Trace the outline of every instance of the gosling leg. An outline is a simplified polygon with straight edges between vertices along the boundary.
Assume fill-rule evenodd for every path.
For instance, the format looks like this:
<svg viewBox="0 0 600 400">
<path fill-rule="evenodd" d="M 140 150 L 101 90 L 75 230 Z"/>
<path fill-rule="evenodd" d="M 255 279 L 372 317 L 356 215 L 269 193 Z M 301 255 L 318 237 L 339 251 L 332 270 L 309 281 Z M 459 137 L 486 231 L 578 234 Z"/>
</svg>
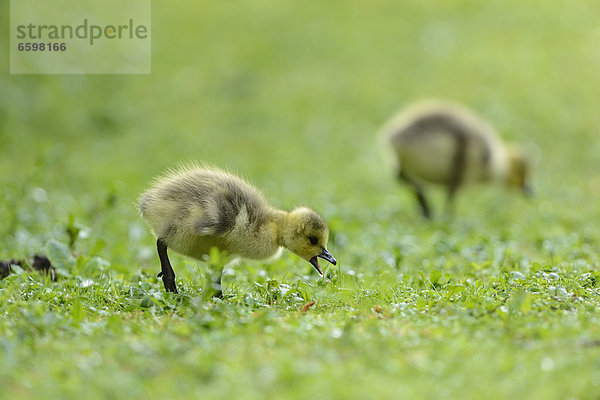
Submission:
<svg viewBox="0 0 600 400">
<path fill-rule="evenodd" d="M 467 141 L 465 136 L 459 132 L 455 133 L 456 145 L 456 152 L 454 158 L 449 182 L 448 183 L 448 191 L 446 205 L 446 213 L 449 215 L 453 215 L 455 206 L 455 196 L 458 189 L 462 183 L 464 177 L 466 160 Z"/>
<path fill-rule="evenodd" d="M 221 299 L 223 298 L 222 285 L 221 283 L 223 270 L 222 272 L 222 269 L 214 279 L 213 282 L 213 287 L 215 290 L 214 294 L 213 292 L 213 297 L 219 298 Z"/>
<path fill-rule="evenodd" d="M 421 209 L 422 214 L 425 218 L 430 219 L 431 217 L 431 212 L 426 198 L 422 187 L 417 183 L 411 179 L 402 171 L 398 175 L 400 180 L 401 180 L 411 187 L 414 191 Z"/>
<path fill-rule="evenodd" d="M 168 292 L 178 293 L 177 288 L 175 282 L 175 275 L 167 255 L 167 245 L 160 237 L 157 241 L 157 248 L 159 257 L 161 264 L 161 272 L 156 276 L 162 278 L 165 289 Z"/>
</svg>

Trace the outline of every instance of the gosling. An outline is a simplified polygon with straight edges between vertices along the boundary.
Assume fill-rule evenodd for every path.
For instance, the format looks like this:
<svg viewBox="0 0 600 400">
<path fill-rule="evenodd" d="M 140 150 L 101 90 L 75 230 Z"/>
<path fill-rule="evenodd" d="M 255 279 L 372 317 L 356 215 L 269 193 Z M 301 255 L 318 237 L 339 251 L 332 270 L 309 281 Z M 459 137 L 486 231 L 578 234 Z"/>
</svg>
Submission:
<svg viewBox="0 0 600 400">
<path fill-rule="evenodd" d="M 529 168 L 527 160 L 519 147 L 515 145 L 504 145 L 491 125 L 463 106 L 451 103 L 431 100 L 418 103 L 402 111 L 383 128 L 382 136 L 386 147 L 391 148 L 398 178 L 413 189 L 423 215 L 427 218 L 431 218 L 431 211 L 423 189 L 424 184 L 428 182 L 445 186 L 447 191 L 446 207 L 449 212 L 453 210 L 455 194 L 460 187 L 469 183 L 499 181 L 505 183 L 508 187 L 521 189 L 526 195 L 530 193 L 528 182 Z"/>
<path fill-rule="evenodd" d="M 271 207 L 257 189 L 238 177 L 216 168 L 193 165 L 172 170 L 154 180 L 150 188 L 141 194 L 137 206 L 142 217 L 149 225 L 157 240 L 157 248 L 161 266 L 160 276 L 167 292 L 178 293 L 175 281 L 175 275 L 167 255 L 167 248 L 196 259 L 202 259 L 214 247 L 229 255 L 241 258 L 260 260 L 278 257 L 282 246 L 311 263 L 321 276 L 323 272 L 316 257 L 320 257 L 336 266 L 336 260 L 326 248 L 329 236 L 328 226 L 321 216 L 309 208 L 301 207 L 288 212 Z M 220 272 L 215 284 L 217 297 L 222 297 Z"/>
</svg>

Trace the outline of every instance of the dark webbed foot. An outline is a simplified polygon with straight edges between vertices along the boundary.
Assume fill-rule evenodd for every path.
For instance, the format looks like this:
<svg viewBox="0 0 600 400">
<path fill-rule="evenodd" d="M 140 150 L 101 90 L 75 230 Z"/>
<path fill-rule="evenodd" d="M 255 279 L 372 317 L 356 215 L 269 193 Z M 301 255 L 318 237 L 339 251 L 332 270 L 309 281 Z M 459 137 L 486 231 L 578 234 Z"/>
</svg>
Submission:
<svg viewBox="0 0 600 400">
<path fill-rule="evenodd" d="M 157 275 L 158 278 L 162 277 L 163 283 L 166 291 L 168 292 L 172 292 L 178 295 L 178 291 L 176 286 L 174 274 L 171 276 L 165 276 L 162 271 Z"/>
<path fill-rule="evenodd" d="M 175 275 L 168 258 L 167 251 L 167 245 L 160 237 L 157 241 L 157 248 L 159 257 L 161 264 L 161 272 L 156 276 L 162 278 L 165 289 L 168 292 L 178 293 L 175 281 Z"/>
</svg>

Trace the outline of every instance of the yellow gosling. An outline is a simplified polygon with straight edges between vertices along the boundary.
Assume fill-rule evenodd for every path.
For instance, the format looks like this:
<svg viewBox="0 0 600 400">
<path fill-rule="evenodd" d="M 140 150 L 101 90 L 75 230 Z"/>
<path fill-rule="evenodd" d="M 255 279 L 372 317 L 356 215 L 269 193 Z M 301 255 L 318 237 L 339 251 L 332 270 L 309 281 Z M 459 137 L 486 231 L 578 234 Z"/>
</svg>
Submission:
<svg viewBox="0 0 600 400">
<path fill-rule="evenodd" d="M 422 212 L 425 217 L 430 218 L 431 211 L 423 190 L 424 183 L 433 183 L 447 187 L 447 208 L 452 209 L 456 192 L 461 186 L 472 183 L 500 181 L 511 187 L 518 188 L 528 193 L 528 162 L 519 147 L 515 145 L 504 145 L 491 125 L 463 106 L 447 102 L 429 100 L 417 103 L 400 112 L 382 130 L 384 145 L 392 150 L 396 171 L 399 178 L 414 190 Z"/>
<path fill-rule="evenodd" d="M 150 188 L 141 194 L 137 206 L 142 217 L 149 225 L 157 240 L 158 253 L 161 264 L 161 271 L 158 276 L 162 278 L 166 291 L 177 293 L 174 273 L 167 255 L 167 248 L 200 260 L 214 247 L 234 257 L 261 260 L 276 257 L 283 247 L 310 262 L 322 276 L 322 271 L 316 257 L 320 257 L 335 265 L 336 261 L 326 248 L 329 235 L 328 226 L 321 216 L 309 208 L 301 207 L 288 212 L 271 207 L 257 189 L 238 177 L 216 168 L 193 165 L 172 170 L 154 180 Z M 220 288 L 220 275 L 215 285 Z M 216 296 L 223 295 L 218 289 Z"/>
</svg>

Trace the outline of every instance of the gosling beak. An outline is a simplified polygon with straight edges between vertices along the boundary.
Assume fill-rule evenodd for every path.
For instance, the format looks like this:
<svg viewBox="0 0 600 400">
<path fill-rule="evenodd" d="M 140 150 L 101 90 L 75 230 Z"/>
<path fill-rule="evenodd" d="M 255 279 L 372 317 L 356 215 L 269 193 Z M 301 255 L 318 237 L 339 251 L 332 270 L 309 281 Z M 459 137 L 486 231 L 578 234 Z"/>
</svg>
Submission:
<svg viewBox="0 0 600 400">
<path fill-rule="evenodd" d="M 337 262 L 337 261 L 327 249 L 323 249 L 322 253 L 321 254 L 310 259 L 310 262 L 315 268 L 319 273 L 320 275 L 324 275 L 319 264 L 317 258 L 318 257 L 322 258 L 327 261 L 336 266 Z"/>
</svg>

